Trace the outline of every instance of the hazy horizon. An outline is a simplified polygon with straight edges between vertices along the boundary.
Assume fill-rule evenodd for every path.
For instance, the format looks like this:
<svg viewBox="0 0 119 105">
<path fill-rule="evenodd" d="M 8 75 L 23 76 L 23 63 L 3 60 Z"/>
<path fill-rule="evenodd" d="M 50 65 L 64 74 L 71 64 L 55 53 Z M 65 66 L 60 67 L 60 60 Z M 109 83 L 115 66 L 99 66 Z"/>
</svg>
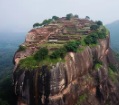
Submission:
<svg viewBox="0 0 119 105">
<path fill-rule="evenodd" d="M 0 32 L 8 31 L 9 32 L 27 32 L 31 29 L 33 24 L 36 22 L 41 22 L 45 19 L 51 18 L 51 17 L 55 15 L 60 17 L 64 16 L 69 13 L 78 14 L 80 18 L 85 18 L 85 16 L 89 16 L 92 20 L 99 20 L 103 21 L 104 24 L 108 24 L 113 22 L 114 21 L 119 20 L 119 14 L 117 14 L 118 12 L 119 1 L 118 0 L 112 1 L 106 1 L 102 0 L 98 1 L 92 0 L 86 1 L 88 0 L 79 1 L 81 0 L 54 0 L 50 1 L 42 0 L 19 0 L 21 1 L 15 0 L 9 0 L 11 1 L 5 0 L 0 0 L 0 14 L 1 12 L 0 21 Z"/>
</svg>

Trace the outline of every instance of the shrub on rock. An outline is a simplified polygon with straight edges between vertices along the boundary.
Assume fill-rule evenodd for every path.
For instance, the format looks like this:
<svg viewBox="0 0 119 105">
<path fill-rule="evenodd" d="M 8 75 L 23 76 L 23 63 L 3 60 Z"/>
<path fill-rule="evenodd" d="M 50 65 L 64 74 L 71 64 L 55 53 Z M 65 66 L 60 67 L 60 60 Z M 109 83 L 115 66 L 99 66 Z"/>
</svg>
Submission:
<svg viewBox="0 0 119 105">
<path fill-rule="evenodd" d="M 48 49 L 44 47 L 44 48 L 39 49 L 34 56 L 34 57 L 36 60 L 41 61 L 45 59 L 48 55 Z"/>
</svg>

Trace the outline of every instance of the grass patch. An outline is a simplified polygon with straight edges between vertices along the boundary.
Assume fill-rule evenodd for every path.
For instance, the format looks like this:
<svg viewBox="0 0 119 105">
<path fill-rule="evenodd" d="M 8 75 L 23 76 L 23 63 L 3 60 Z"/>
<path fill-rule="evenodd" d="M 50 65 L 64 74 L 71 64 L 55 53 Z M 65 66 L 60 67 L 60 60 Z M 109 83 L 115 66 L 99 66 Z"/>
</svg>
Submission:
<svg viewBox="0 0 119 105">
<path fill-rule="evenodd" d="M 95 47 L 99 44 L 89 44 L 90 47 Z"/>
<path fill-rule="evenodd" d="M 55 43 L 47 42 L 49 43 L 46 43 L 42 45 L 41 46 L 41 47 L 54 48 L 58 48 L 63 46 L 63 44 L 58 44 L 57 42 Z"/>
<path fill-rule="evenodd" d="M 81 44 L 82 46 L 86 46 L 85 39 L 87 36 L 85 35 L 84 34 L 81 38 Z"/>
<path fill-rule="evenodd" d="M 31 56 L 24 59 L 22 59 L 21 58 L 20 63 L 19 66 L 20 64 L 20 69 L 30 70 L 34 70 L 34 69 L 38 68 L 39 64 L 34 58 L 35 57 Z"/>
<path fill-rule="evenodd" d="M 54 59 L 50 59 L 52 58 L 48 57 L 45 59 L 41 61 L 34 60 L 36 59 L 32 56 L 31 56 L 29 57 L 28 57 L 24 59 L 20 60 L 20 65 L 19 63 L 20 69 L 28 70 L 31 71 L 37 69 L 39 67 L 41 67 L 45 65 L 50 66 L 51 66 L 57 63 L 58 62 L 65 62 L 65 60 L 60 58 Z"/>
<path fill-rule="evenodd" d="M 54 65 L 58 62 L 65 62 L 65 60 L 61 58 L 53 59 L 52 59 L 49 57 L 47 57 L 47 58 L 43 60 L 40 62 L 39 63 L 40 68 L 41 67 L 45 65 L 50 66 Z"/>
<path fill-rule="evenodd" d="M 56 64 L 58 62 L 64 61 L 64 58 L 65 54 L 64 50 L 60 48 L 60 49 L 53 52 L 54 53 L 58 51 L 59 52 L 55 54 L 55 58 L 54 55 L 52 58 L 51 55 L 49 55 L 48 49 L 44 47 L 45 48 L 40 48 L 34 55 L 21 60 L 19 65 L 21 69 L 29 70 L 33 70 L 39 67 L 41 67 L 45 65 L 49 66 L 53 64 Z M 58 54 L 60 55 L 57 55 Z"/>
<path fill-rule="evenodd" d="M 39 67 L 42 67 L 44 65 L 51 66 L 49 65 L 56 64 L 58 62 L 63 62 L 64 60 L 64 56 L 65 58 L 66 53 L 71 52 L 77 52 L 78 48 L 79 50 L 80 41 L 76 40 L 77 41 L 73 41 L 75 40 L 67 42 L 67 44 L 66 44 L 62 47 L 58 48 L 60 49 L 53 50 L 53 51 L 49 53 L 49 51 L 47 47 L 45 46 L 48 44 L 44 45 L 45 47 L 40 48 L 34 55 L 21 60 L 19 65 L 20 65 L 21 70 L 22 69 L 29 70 L 33 70 Z M 51 47 L 55 48 L 53 47 L 56 46 L 58 45 L 52 44 L 53 45 L 55 45 Z M 49 47 L 51 45 L 51 44 L 50 43 Z M 80 50 L 82 50 L 81 48 Z"/>
</svg>

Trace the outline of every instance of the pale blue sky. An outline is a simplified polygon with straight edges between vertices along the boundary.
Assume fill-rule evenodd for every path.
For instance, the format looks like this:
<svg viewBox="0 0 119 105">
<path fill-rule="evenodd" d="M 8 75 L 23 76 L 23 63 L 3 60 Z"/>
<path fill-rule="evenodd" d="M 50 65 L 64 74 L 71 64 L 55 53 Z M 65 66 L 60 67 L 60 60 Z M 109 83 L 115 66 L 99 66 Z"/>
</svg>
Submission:
<svg viewBox="0 0 119 105">
<path fill-rule="evenodd" d="M 119 19 L 119 0 L 0 0 L 0 31 L 20 32 L 26 32 L 30 30 L 35 22 L 42 22 L 44 19 L 52 17 L 54 15 L 60 16 L 64 16 L 68 13 L 78 14 L 80 16 L 78 17 L 84 18 L 82 17 L 89 16 L 91 19 L 96 20 L 102 20 L 104 24 L 107 24 Z"/>
</svg>

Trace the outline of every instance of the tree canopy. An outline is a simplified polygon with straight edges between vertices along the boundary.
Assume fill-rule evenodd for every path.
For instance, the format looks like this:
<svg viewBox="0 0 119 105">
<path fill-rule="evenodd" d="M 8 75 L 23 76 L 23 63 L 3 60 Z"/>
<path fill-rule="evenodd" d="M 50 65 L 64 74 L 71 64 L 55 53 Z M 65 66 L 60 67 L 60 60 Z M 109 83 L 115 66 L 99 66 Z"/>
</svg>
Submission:
<svg viewBox="0 0 119 105">
<path fill-rule="evenodd" d="M 54 51 L 50 56 L 50 58 L 54 59 L 59 58 L 59 57 L 64 58 L 64 57 L 66 54 L 66 50 L 63 46 L 63 48 L 60 48 Z"/>
<path fill-rule="evenodd" d="M 74 16 L 72 15 L 74 14 L 70 13 L 66 15 L 66 19 L 69 20 Z"/>
<path fill-rule="evenodd" d="M 65 47 L 67 51 L 68 52 L 72 52 L 70 51 L 75 52 L 76 52 L 80 44 L 80 42 L 78 41 L 72 41 L 68 42 L 65 46 Z"/>
<path fill-rule="evenodd" d="M 48 49 L 44 47 L 44 48 L 39 49 L 39 52 L 38 50 L 34 56 L 35 59 L 39 61 L 41 61 L 45 59 L 47 57 L 48 53 Z"/>
<path fill-rule="evenodd" d="M 89 45 L 90 44 L 97 44 L 98 39 L 98 35 L 96 33 L 92 33 L 92 34 L 88 36 L 84 39 L 85 43 Z"/>
<path fill-rule="evenodd" d="M 90 29 L 92 30 L 96 30 L 100 27 L 98 25 L 94 24 L 95 25 L 91 25 Z"/>
<path fill-rule="evenodd" d="M 85 19 L 90 19 L 90 17 L 88 16 L 86 16 Z"/>
<path fill-rule="evenodd" d="M 33 26 L 33 28 L 38 28 L 39 26 L 46 25 L 50 24 L 52 21 L 52 19 L 45 19 L 41 24 L 39 23 L 35 23 Z M 54 17 L 55 19 L 59 17 Z"/>
<path fill-rule="evenodd" d="M 104 24 L 100 21 L 97 21 L 96 24 L 100 26 L 101 25 L 102 25 Z"/>
<path fill-rule="evenodd" d="M 58 20 L 60 18 L 56 16 L 53 16 L 52 19 L 54 20 Z"/>
<path fill-rule="evenodd" d="M 52 22 L 52 19 L 45 19 L 42 23 L 42 25 L 47 25 Z"/>
<path fill-rule="evenodd" d="M 33 23 L 33 28 L 38 28 L 39 26 L 43 26 L 39 23 L 35 23 L 34 25 Z"/>
</svg>

